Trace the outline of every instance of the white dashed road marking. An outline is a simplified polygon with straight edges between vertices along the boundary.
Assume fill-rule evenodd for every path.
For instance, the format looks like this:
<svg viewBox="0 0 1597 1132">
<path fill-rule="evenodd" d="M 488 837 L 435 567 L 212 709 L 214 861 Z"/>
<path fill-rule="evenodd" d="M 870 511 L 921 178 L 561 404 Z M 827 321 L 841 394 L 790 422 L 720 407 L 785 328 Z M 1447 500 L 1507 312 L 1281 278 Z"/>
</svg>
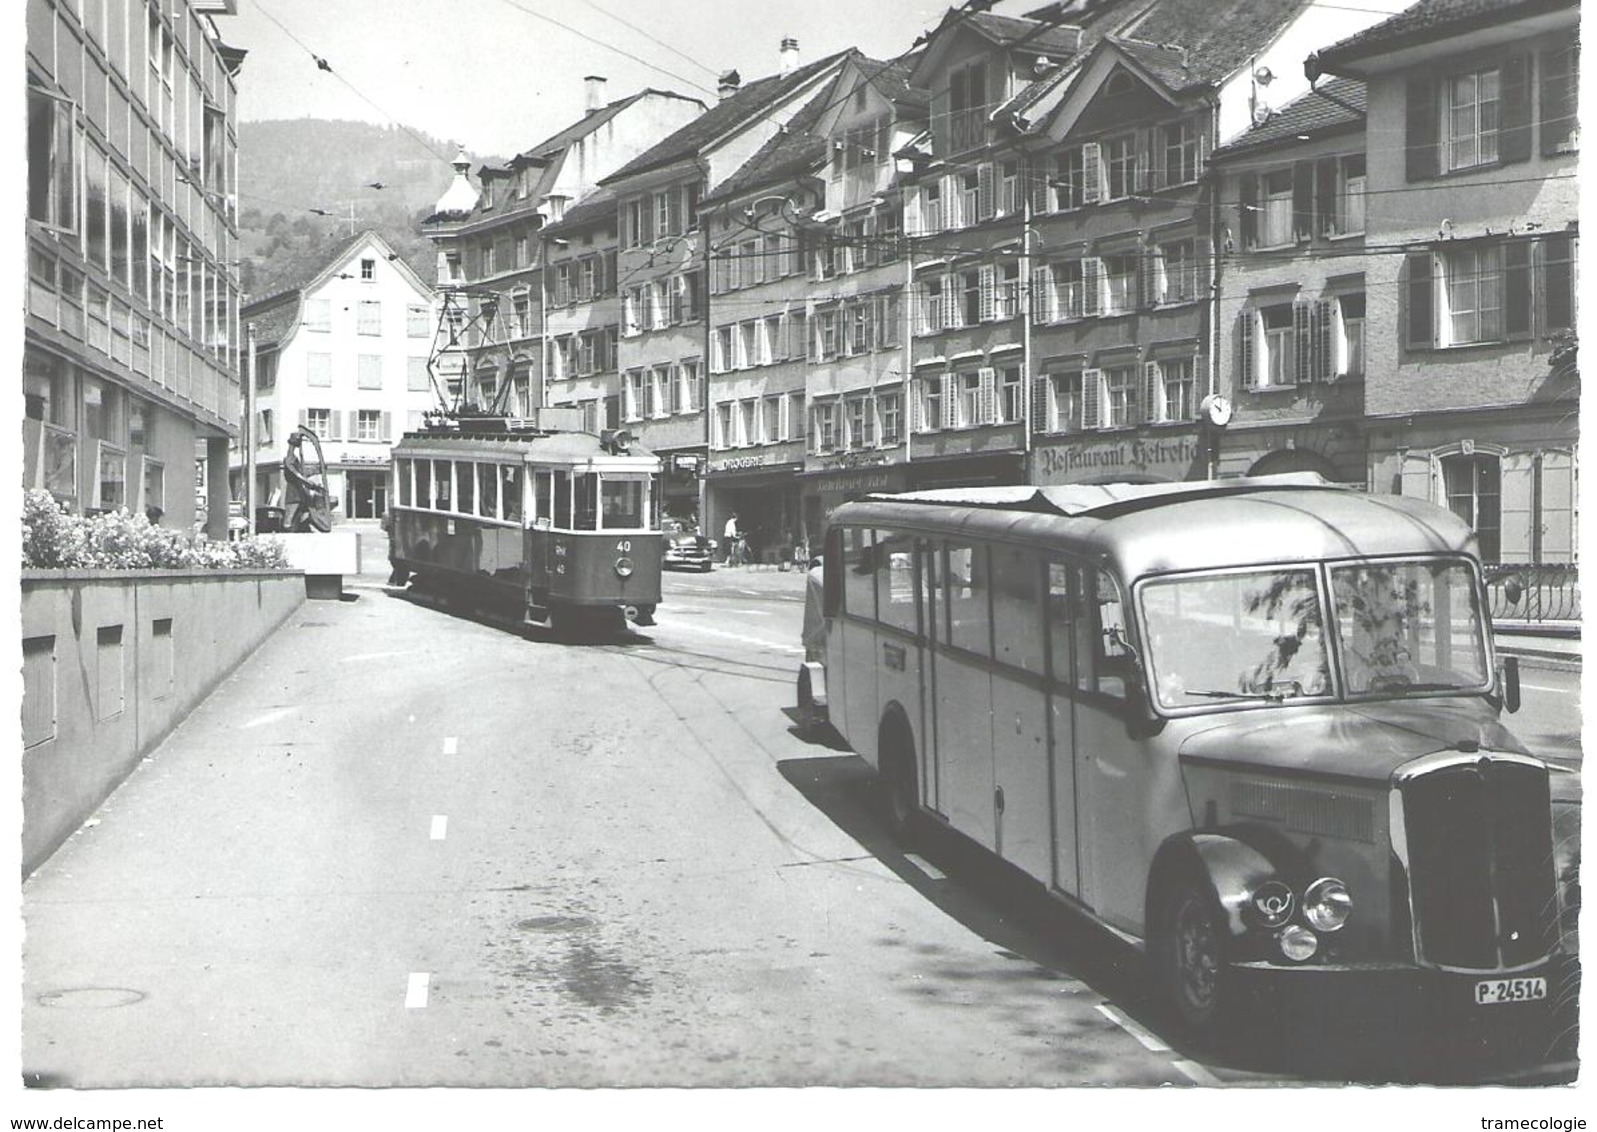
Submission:
<svg viewBox="0 0 1597 1132">
<path fill-rule="evenodd" d="M 426 972 L 416 972 L 409 975 L 405 1005 L 406 1009 L 418 1009 L 427 1007 L 429 990 L 430 974 Z"/>
<path fill-rule="evenodd" d="M 431 820 L 430 840 L 441 841 L 446 837 L 447 815 L 434 815 Z"/>
<path fill-rule="evenodd" d="M 454 737 L 446 737 L 443 742 L 443 754 L 448 755 L 454 755 L 458 753 L 458 740 Z"/>
<path fill-rule="evenodd" d="M 917 854 L 905 854 L 905 859 L 930 879 L 937 881 L 945 880 L 947 876 Z"/>
<path fill-rule="evenodd" d="M 712 636 L 757 646 L 765 649 L 802 655 L 804 649 L 800 646 L 777 643 L 762 639 L 685 623 L 676 627 L 688 633 Z"/>
<path fill-rule="evenodd" d="M 1167 1044 L 1108 1004 L 1100 1003 L 1097 1007 L 1099 1012 L 1138 1041 L 1149 1052 L 1164 1053 L 1172 1052 Z M 1215 1086 L 1222 1083 L 1200 1064 L 1186 1059 L 1172 1059 L 1172 1065 L 1185 1076 L 1196 1084 L 1207 1086 Z"/>
</svg>

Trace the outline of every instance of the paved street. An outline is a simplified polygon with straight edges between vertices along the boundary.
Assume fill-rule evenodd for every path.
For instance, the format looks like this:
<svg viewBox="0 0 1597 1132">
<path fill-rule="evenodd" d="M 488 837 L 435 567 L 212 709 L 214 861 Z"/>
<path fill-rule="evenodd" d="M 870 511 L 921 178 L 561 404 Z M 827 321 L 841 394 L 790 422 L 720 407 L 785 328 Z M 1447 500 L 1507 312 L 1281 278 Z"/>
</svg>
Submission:
<svg viewBox="0 0 1597 1132">
<path fill-rule="evenodd" d="M 946 843 L 906 857 L 883 835 L 864 800 L 864 764 L 847 751 L 800 740 L 788 715 L 802 609 L 802 575 L 762 569 L 669 576 L 658 625 L 628 642 L 578 646 L 442 613 L 385 590 L 381 537 L 370 531 L 363 576 L 349 581 L 345 602 L 310 602 L 147 760 L 98 815 L 24 885 L 23 1068 L 28 1084 L 80 1088 L 211 1085 L 595 1086 L 1244 1084 L 1410 1078 L 1401 1060 L 1340 1067 L 1302 1050 L 1253 1050 L 1209 1060 L 1175 1048 L 1126 948 L 1038 902 L 1003 873 Z M 1526 708 L 1514 725 L 1540 750 L 1579 734 L 1565 708 L 1567 673 L 1527 671 Z"/>
</svg>

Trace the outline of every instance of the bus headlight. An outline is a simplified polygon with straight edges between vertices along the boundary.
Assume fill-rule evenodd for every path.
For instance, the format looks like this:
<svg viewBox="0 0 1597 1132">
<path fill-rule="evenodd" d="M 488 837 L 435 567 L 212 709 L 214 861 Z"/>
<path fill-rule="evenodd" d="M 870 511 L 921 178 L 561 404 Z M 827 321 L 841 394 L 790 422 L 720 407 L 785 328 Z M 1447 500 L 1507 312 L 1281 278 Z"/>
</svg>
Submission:
<svg viewBox="0 0 1597 1132">
<path fill-rule="evenodd" d="M 1318 948 L 1318 940 L 1315 934 L 1303 926 L 1294 924 L 1287 927 L 1279 934 L 1278 941 L 1281 952 L 1289 960 L 1296 962 L 1304 962 L 1313 957 Z"/>
<path fill-rule="evenodd" d="M 614 569 L 617 575 L 623 578 L 630 577 L 634 571 L 634 562 L 629 558 L 623 557 L 616 560 L 614 565 Z"/>
<path fill-rule="evenodd" d="M 1303 911 L 1305 920 L 1316 930 L 1322 932 L 1333 932 L 1339 930 L 1347 922 L 1352 910 L 1351 895 L 1345 883 L 1337 878 L 1326 877 L 1313 882 L 1305 892 Z"/>
</svg>

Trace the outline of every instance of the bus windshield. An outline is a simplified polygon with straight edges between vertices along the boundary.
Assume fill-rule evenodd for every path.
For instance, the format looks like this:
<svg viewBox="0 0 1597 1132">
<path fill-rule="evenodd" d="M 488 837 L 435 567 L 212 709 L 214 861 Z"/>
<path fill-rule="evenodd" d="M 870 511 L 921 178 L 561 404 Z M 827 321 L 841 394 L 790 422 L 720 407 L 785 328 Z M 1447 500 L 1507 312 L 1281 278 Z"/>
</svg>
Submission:
<svg viewBox="0 0 1597 1132">
<path fill-rule="evenodd" d="M 1340 564 L 1329 567 L 1330 595 L 1322 593 L 1318 569 L 1310 565 L 1150 581 L 1140 591 L 1149 680 L 1161 708 L 1186 709 L 1230 701 L 1283 701 L 1334 696 L 1331 657 L 1339 659 L 1345 697 L 1482 689 L 1489 683 L 1484 630 L 1470 566 L 1459 560 L 1430 559 L 1395 562 Z"/>
</svg>

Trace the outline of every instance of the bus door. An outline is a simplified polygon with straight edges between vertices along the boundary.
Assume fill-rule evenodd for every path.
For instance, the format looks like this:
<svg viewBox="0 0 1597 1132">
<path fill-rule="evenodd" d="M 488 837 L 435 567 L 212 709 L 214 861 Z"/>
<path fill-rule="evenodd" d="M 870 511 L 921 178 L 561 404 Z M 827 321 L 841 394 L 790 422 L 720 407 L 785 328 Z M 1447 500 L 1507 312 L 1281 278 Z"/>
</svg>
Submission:
<svg viewBox="0 0 1597 1132">
<path fill-rule="evenodd" d="M 1077 679 L 1075 657 L 1089 646 L 1090 622 L 1085 616 L 1084 573 L 1079 567 L 1052 560 L 1046 564 L 1045 615 L 1049 656 L 1049 709 L 1052 817 L 1054 822 L 1052 883 L 1057 889 L 1076 898 L 1081 896 L 1078 848 L 1078 763 L 1075 731 Z"/>
<path fill-rule="evenodd" d="M 999 854 L 1045 884 L 1052 879 L 1053 820 L 1051 816 L 1046 641 L 1046 623 L 1042 614 L 1042 562 L 1035 550 L 994 544 L 989 550 L 993 645 L 991 739 L 994 761 L 995 842 Z"/>
<path fill-rule="evenodd" d="M 929 751 L 924 737 L 932 733 L 925 714 L 930 701 L 924 689 L 925 657 L 920 642 L 919 603 L 916 574 L 916 541 L 910 536 L 877 530 L 874 545 L 876 600 L 875 709 L 878 720 L 891 703 L 902 707 L 916 734 L 916 776 L 923 802 L 928 796 Z"/>
<path fill-rule="evenodd" d="M 836 618 L 829 629 L 828 651 L 832 648 L 831 634 L 838 635 L 842 669 L 849 679 L 828 681 L 829 713 L 844 722 L 843 733 L 852 736 L 867 736 L 874 746 L 880 720 L 876 710 L 876 682 L 878 655 L 875 607 L 877 590 L 873 531 L 853 527 L 842 530 L 842 580 L 843 616 Z"/>
<path fill-rule="evenodd" d="M 1126 636 L 1126 608 L 1122 591 L 1112 577 L 1103 571 L 1086 568 L 1077 571 L 1081 601 L 1075 604 L 1073 629 L 1075 672 L 1074 727 L 1078 830 L 1077 842 L 1081 900 L 1108 923 L 1133 932 L 1140 929 L 1144 916 L 1144 885 L 1149 859 L 1142 832 L 1151 826 L 1146 814 L 1151 751 L 1148 740 L 1133 738 L 1128 727 L 1129 696 L 1133 688 L 1133 658 Z"/>
<path fill-rule="evenodd" d="M 989 849 L 997 849 L 993 743 L 990 580 L 987 546 L 964 541 L 947 540 L 932 551 L 931 583 L 927 588 L 927 615 L 933 628 L 930 634 L 934 709 L 934 777 L 937 787 L 936 807 L 957 830 Z"/>
</svg>

